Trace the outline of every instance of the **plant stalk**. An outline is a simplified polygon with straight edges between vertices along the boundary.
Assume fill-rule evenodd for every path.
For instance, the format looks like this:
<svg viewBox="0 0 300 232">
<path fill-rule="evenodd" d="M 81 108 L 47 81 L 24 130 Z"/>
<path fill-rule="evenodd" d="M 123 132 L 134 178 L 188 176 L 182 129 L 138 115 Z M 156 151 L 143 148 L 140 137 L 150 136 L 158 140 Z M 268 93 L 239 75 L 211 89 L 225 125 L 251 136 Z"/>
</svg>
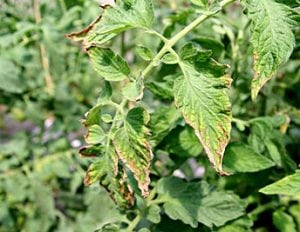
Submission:
<svg viewBox="0 0 300 232">
<path fill-rule="evenodd" d="M 215 15 L 225 8 L 226 6 L 235 1 L 236 0 L 223 0 L 220 4 L 220 8 L 219 8 L 214 11 L 209 12 L 206 14 L 201 15 L 192 22 L 187 26 L 180 31 L 173 37 L 169 40 L 167 40 L 162 48 L 144 70 L 142 73 L 142 77 L 145 78 L 147 75 L 163 56 L 166 52 L 167 52 L 181 39 L 200 24 L 209 18 Z"/>
<path fill-rule="evenodd" d="M 50 71 L 49 59 L 48 58 L 45 45 L 41 42 L 39 46 L 42 61 L 42 65 L 45 73 L 44 79 L 45 77 L 45 81 L 46 89 L 49 94 L 53 94 L 54 88 L 53 78 L 52 77 Z M 39 24 L 41 22 L 42 18 L 40 10 L 40 0 L 34 0 L 33 3 L 34 11 L 34 15 L 36 23 L 37 24 Z"/>
</svg>

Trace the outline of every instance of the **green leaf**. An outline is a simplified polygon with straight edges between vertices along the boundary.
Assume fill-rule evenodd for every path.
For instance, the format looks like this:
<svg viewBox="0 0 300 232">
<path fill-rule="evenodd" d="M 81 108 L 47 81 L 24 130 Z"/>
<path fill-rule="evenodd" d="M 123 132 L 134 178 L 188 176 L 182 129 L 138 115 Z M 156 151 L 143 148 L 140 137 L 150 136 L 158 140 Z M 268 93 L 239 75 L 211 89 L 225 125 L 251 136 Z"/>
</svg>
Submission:
<svg viewBox="0 0 300 232">
<path fill-rule="evenodd" d="M 295 45 L 295 39 L 291 28 L 297 23 L 292 20 L 292 9 L 285 5 L 278 3 L 273 0 L 245 0 L 245 6 L 248 12 L 247 14 L 251 21 L 251 41 L 254 51 L 254 65 L 255 73 L 252 82 L 252 99 L 256 99 L 259 91 L 264 85 L 277 71 L 281 65 L 287 61 L 291 54 Z"/>
<path fill-rule="evenodd" d="M 23 88 L 22 87 L 22 82 L 19 76 L 18 68 L 10 61 L 6 59 L 2 58 L 0 58 L 0 89 L 1 89 L 8 92 L 15 93 L 21 93 Z"/>
<path fill-rule="evenodd" d="M 101 19 L 97 25 L 96 28 L 97 33 L 101 34 L 114 33 L 119 33 L 125 30 L 132 28 L 150 28 L 154 20 L 154 13 L 153 4 L 151 0 L 129 0 L 125 1 L 117 1 L 116 5 L 105 9 Z"/>
<path fill-rule="evenodd" d="M 125 98 L 131 101 L 138 101 L 142 99 L 143 98 L 143 94 L 144 86 L 143 79 L 140 75 L 135 81 L 128 83 L 124 86 L 122 90 L 122 94 L 123 94 Z"/>
<path fill-rule="evenodd" d="M 152 204 L 147 210 L 147 214 L 146 216 L 147 220 L 151 221 L 152 222 L 157 224 L 158 223 L 161 221 L 160 211 L 161 211 L 160 207 L 158 205 Z"/>
<path fill-rule="evenodd" d="M 178 127 L 169 134 L 166 138 L 167 143 L 166 146 L 167 151 L 168 151 L 181 157 L 193 157 L 197 156 L 201 153 L 202 149 L 202 147 L 192 128 L 188 126 L 184 127 Z"/>
<path fill-rule="evenodd" d="M 104 142 L 106 136 L 104 131 L 103 130 L 100 126 L 95 124 L 96 125 L 93 125 L 88 128 L 88 132 L 86 136 L 85 137 L 87 143 L 90 144 L 98 144 Z"/>
<path fill-rule="evenodd" d="M 166 64 L 174 64 L 178 63 L 178 58 L 172 53 L 168 53 L 166 54 L 162 57 L 161 61 Z"/>
<path fill-rule="evenodd" d="M 177 123 L 181 117 L 181 116 L 177 109 L 173 106 L 161 106 L 155 110 L 151 115 L 150 123 L 150 127 L 152 132 L 151 137 L 151 142 L 152 146 L 155 146 L 159 144 L 168 134 L 177 124 Z"/>
<path fill-rule="evenodd" d="M 109 114 L 101 114 L 101 120 L 106 123 L 112 123 L 113 119 L 111 115 Z"/>
<path fill-rule="evenodd" d="M 292 205 L 289 209 L 290 216 L 291 215 L 293 216 L 295 221 L 298 226 L 298 230 L 296 231 L 300 231 L 300 213 L 299 215 L 300 209 L 300 205 L 298 204 L 294 204 L 296 205 Z"/>
<path fill-rule="evenodd" d="M 224 226 L 220 228 L 218 228 L 217 232 L 250 232 L 252 231 L 251 228 L 253 226 L 253 222 L 248 216 L 244 216 L 242 217 L 230 222 Z"/>
<path fill-rule="evenodd" d="M 275 211 L 272 216 L 273 216 L 273 223 L 280 232 L 287 232 L 285 231 L 293 232 L 297 232 L 295 222 L 293 221 L 293 217 L 286 213 L 282 210 L 281 209 Z"/>
<path fill-rule="evenodd" d="M 114 143 L 116 151 L 120 158 L 124 164 L 133 174 L 135 179 L 137 180 L 139 189 L 141 190 L 142 196 L 146 196 L 150 193 L 148 188 L 150 183 L 149 172 L 150 174 L 150 166 L 152 158 L 152 153 L 150 145 L 148 141 L 149 130 L 146 126 L 150 119 L 149 114 L 141 107 L 131 109 L 127 114 L 124 124 L 124 127 L 118 129 L 114 137 Z"/>
<path fill-rule="evenodd" d="M 231 173 L 240 172 L 255 172 L 269 168 L 275 165 L 271 160 L 262 155 L 257 153 L 249 146 L 244 144 L 238 143 L 231 143 L 226 149 L 224 159 L 224 169 L 227 171 Z"/>
<path fill-rule="evenodd" d="M 192 3 L 200 7 L 207 7 L 208 3 L 208 0 L 191 0 Z"/>
<path fill-rule="evenodd" d="M 98 125 L 99 125 L 100 121 L 100 113 L 103 107 L 103 104 L 97 104 L 85 114 L 85 119 L 84 119 L 80 122 L 87 127 L 88 127 L 95 124 Z"/>
<path fill-rule="evenodd" d="M 287 176 L 282 179 L 263 188 L 258 191 L 260 192 L 268 195 L 275 194 L 279 194 L 293 196 L 300 196 L 300 171 L 297 171 L 295 174 Z"/>
<path fill-rule="evenodd" d="M 200 222 L 207 226 L 212 227 L 213 225 L 220 226 L 231 220 L 239 217 L 244 214 L 244 204 L 237 196 L 231 193 L 224 192 L 212 191 L 208 184 L 205 182 L 201 182 L 187 183 L 175 177 L 169 177 L 167 178 L 163 178 L 158 181 L 157 188 L 158 196 L 157 201 L 163 202 L 163 206 L 167 215 L 174 220 L 179 220 L 195 228 L 198 224 Z"/>
<path fill-rule="evenodd" d="M 120 56 L 114 53 L 111 49 L 107 48 L 102 48 L 93 46 L 88 49 L 88 53 L 92 62 L 94 68 L 98 74 L 106 80 L 109 81 L 120 81 L 126 79 L 130 73 L 130 69 L 126 61 Z"/>
<path fill-rule="evenodd" d="M 94 183 L 98 182 L 108 191 L 115 202 L 119 205 L 123 207 L 128 207 L 133 205 L 134 201 L 133 192 L 127 180 L 127 176 L 125 172 L 119 167 L 118 162 L 118 157 L 113 148 L 109 147 L 107 151 L 102 150 L 98 150 L 97 160 L 91 164 L 86 174 L 84 181 L 85 185 L 88 186 Z"/>
<path fill-rule="evenodd" d="M 174 79 L 176 79 L 178 75 L 176 74 L 174 75 L 169 75 L 164 77 L 162 81 L 150 81 L 146 82 L 146 87 L 157 97 L 161 99 L 172 100 L 173 100 L 173 87 Z"/>
<path fill-rule="evenodd" d="M 104 85 L 101 90 L 99 96 L 97 100 L 97 104 L 104 104 L 110 101 L 112 97 L 112 89 L 111 85 L 108 81 L 104 81 Z"/>
<path fill-rule="evenodd" d="M 137 46 L 136 49 L 137 54 L 143 59 L 147 61 L 149 61 L 153 59 L 153 54 L 151 50 L 143 46 Z"/>
<path fill-rule="evenodd" d="M 229 140 L 231 127 L 231 108 L 227 91 L 230 84 L 231 80 L 225 73 L 226 66 L 219 64 L 210 58 L 211 52 L 199 52 L 192 44 L 188 44 L 181 50 L 181 60 L 179 64 L 184 76 L 175 80 L 174 87 L 175 102 L 177 106 L 182 112 L 186 122 L 194 128 L 196 134 L 215 169 L 221 174 L 225 174 L 222 169 L 222 160 L 225 148 Z"/>
</svg>

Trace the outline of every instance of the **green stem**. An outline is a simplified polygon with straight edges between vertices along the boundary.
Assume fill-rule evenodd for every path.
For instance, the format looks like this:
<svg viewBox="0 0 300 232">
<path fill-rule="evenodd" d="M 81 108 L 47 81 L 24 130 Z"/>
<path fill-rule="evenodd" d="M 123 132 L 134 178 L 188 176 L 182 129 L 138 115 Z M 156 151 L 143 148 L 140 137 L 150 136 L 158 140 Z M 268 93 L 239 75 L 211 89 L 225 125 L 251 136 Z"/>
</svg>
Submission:
<svg viewBox="0 0 300 232">
<path fill-rule="evenodd" d="M 196 27 L 207 19 L 217 14 L 229 4 L 235 1 L 236 0 L 223 0 L 220 4 L 220 8 L 219 8 L 214 11 L 209 12 L 200 16 L 180 31 L 173 37 L 169 40 L 164 40 L 165 44 L 145 69 L 142 73 L 142 77 L 145 78 L 147 75 L 162 57 L 167 52 L 181 39 L 191 31 L 196 28 Z"/>
<path fill-rule="evenodd" d="M 249 122 L 247 121 L 242 120 L 237 118 L 232 118 L 232 122 L 236 123 L 237 125 L 238 123 L 242 124 L 247 127 L 249 126 Z"/>
<path fill-rule="evenodd" d="M 67 10 L 67 8 L 64 0 L 59 0 L 59 1 L 63 14 L 66 14 Z"/>
<path fill-rule="evenodd" d="M 258 216 L 258 215 L 267 210 L 276 208 L 278 207 L 278 203 L 274 202 L 271 202 L 264 205 L 261 205 L 259 206 L 249 213 L 248 214 L 250 218 L 256 220 Z"/>
<path fill-rule="evenodd" d="M 106 146 L 106 153 L 108 152 L 111 141 L 113 136 L 113 132 L 116 126 L 118 119 L 117 121 L 117 117 L 121 114 L 125 115 L 124 114 L 124 110 L 123 109 L 126 104 L 127 104 L 127 100 L 126 99 L 122 99 L 124 100 L 119 104 L 121 105 L 114 104 L 114 105 L 116 108 L 117 109 L 115 115 L 113 119 L 112 124 L 108 132 Z"/>
<path fill-rule="evenodd" d="M 134 219 L 129 225 L 126 231 L 127 232 L 133 232 L 135 228 L 138 224 L 141 218 L 142 217 L 138 214 Z"/>
</svg>

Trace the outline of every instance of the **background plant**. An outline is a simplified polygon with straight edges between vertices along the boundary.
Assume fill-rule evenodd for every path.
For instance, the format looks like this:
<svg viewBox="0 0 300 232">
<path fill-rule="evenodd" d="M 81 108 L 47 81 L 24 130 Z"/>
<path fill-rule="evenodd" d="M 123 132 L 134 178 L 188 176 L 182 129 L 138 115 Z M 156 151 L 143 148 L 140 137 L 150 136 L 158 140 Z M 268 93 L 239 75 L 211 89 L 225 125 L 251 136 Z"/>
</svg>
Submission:
<svg viewBox="0 0 300 232">
<path fill-rule="evenodd" d="M 296 169 L 299 156 L 297 149 L 299 142 L 299 95 L 296 89 L 299 83 L 298 24 L 297 1 L 208 1 L 185 1 L 155 2 L 142 1 L 118 1 L 112 6 L 97 7 L 80 1 L 72 4 L 60 1 L 52 7 L 59 6 L 61 11 L 47 20 L 38 15 L 38 9 L 45 15 L 52 6 L 34 1 L 32 16 L 30 25 L 34 28 L 23 33 L 12 14 L 10 1 L 5 3 L 6 26 L 1 29 L 2 36 L 1 49 L 11 48 L 3 58 L 1 78 L 13 82 L 0 81 L 3 97 L 4 112 L 20 120 L 31 119 L 38 129 L 26 133 L 6 135 L 8 142 L 4 143 L 2 169 L 4 182 L 1 188 L 3 230 L 38 230 L 119 231 L 177 231 L 271 231 L 299 231 L 299 173 Z M 88 159 L 78 159 L 68 140 L 80 137 L 78 117 L 90 107 L 82 122 L 87 127 L 86 144 L 79 152 Z M 85 55 L 60 37 L 46 39 L 48 35 L 63 34 L 87 24 L 96 18 L 86 29 L 66 36 L 81 42 L 91 61 L 95 72 L 90 69 Z M 80 185 L 83 171 L 90 162 L 84 182 L 95 187 L 84 188 Z M 100 182 L 117 205 L 108 200 L 108 195 L 95 186 Z M 36 63 L 26 61 L 30 50 Z M 44 126 L 45 118 L 54 123 L 50 128 Z M 232 174 L 227 177 L 218 177 L 211 165 L 222 175 Z M 20 55 L 19 50 L 28 55 L 22 60 Z M 52 25 L 50 34 L 44 25 Z M 25 140 L 23 147 L 14 145 Z M 57 57 L 57 43 L 61 48 Z M 258 96 L 259 89 L 268 81 Z M 32 64 L 37 66 L 34 74 Z M 22 189 L 15 193 L 16 186 Z"/>
</svg>

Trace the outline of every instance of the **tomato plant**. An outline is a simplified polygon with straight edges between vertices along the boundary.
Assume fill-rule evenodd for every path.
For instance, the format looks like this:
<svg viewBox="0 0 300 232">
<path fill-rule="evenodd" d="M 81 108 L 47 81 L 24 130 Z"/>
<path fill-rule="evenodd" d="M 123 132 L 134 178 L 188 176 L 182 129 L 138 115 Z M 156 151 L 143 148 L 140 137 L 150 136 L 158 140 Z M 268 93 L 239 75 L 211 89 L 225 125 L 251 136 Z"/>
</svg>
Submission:
<svg viewBox="0 0 300 232">
<path fill-rule="evenodd" d="M 72 228 L 79 231 L 79 225 L 95 231 L 231 231 L 300 231 L 300 173 L 298 169 L 299 155 L 300 110 L 299 101 L 300 66 L 299 57 L 299 1 L 261 0 L 232 0 L 210 1 L 204 0 L 178 1 L 119 0 L 115 1 L 100 1 L 99 9 L 92 4 L 82 5 L 78 14 L 73 16 L 66 26 L 66 20 L 76 7 L 60 0 L 61 9 L 59 33 L 74 30 L 64 36 L 70 40 L 64 40 L 65 56 L 70 58 L 61 69 L 67 80 L 70 75 L 76 75 L 76 93 L 70 96 L 81 94 L 75 103 L 67 93 L 61 95 L 63 90 L 72 91 L 72 83 L 59 80 L 59 73 L 50 70 L 45 52 L 52 52 L 47 45 L 47 39 L 41 43 L 31 41 L 38 47 L 43 71 L 45 88 L 34 95 L 25 93 L 30 87 L 15 86 L 13 79 L 19 76 L 15 73 L 8 78 L 4 72 L 2 77 L 13 81 L 7 86 L 4 80 L 0 80 L 0 88 L 4 90 L 4 99 L 17 99 L 8 104 L 7 111 L 13 113 L 20 112 L 19 94 L 31 105 L 35 96 L 42 109 L 50 102 L 54 105 L 63 104 L 58 108 L 45 108 L 59 126 L 67 125 L 65 121 L 70 115 L 68 103 L 72 103 L 77 118 L 79 112 L 89 109 L 81 121 L 86 130 L 84 138 L 86 144 L 79 149 L 81 159 L 73 157 L 74 150 L 67 145 L 58 153 L 63 157 L 69 152 L 68 164 L 76 165 L 75 171 L 55 174 L 58 178 L 54 178 L 57 188 L 61 189 L 64 182 L 60 178 L 68 179 L 71 187 L 70 199 L 75 195 L 84 196 L 86 211 L 77 209 L 69 210 L 67 205 L 61 210 L 58 203 L 52 202 L 46 209 L 37 207 L 41 212 L 53 212 L 47 216 L 48 223 L 44 230 Z M 24 165 L 12 164 L 23 167 L 25 173 L 16 175 L 24 178 L 38 179 L 39 168 Z M 0 64 L 5 68 L 19 63 L 7 57 Z M 10 189 L 8 184 L 3 187 L 3 199 L 8 199 Z M 79 129 L 72 124 L 65 127 L 66 134 Z M 80 185 L 83 169 L 87 169 L 83 182 L 89 189 Z M 44 25 L 41 17 L 35 16 L 35 25 Z M 80 16 L 90 18 L 79 24 L 74 23 Z M 29 31 L 23 32 L 31 38 L 31 30 L 38 30 L 30 24 Z M 8 155 L 20 152 L 10 148 L 4 153 Z M 46 178 L 39 180 L 40 186 L 48 183 Z M 25 196 L 16 202 L 22 202 L 32 198 Z M 26 184 L 36 191 L 35 196 L 39 195 L 33 184 Z M 55 186 L 46 191 L 54 192 Z M 59 202 L 65 202 L 59 194 Z M 93 70 L 89 69 L 88 57 Z M 42 131 L 41 136 L 50 133 Z M 71 61 L 78 55 L 76 62 Z M 47 157 L 59 157 L 54 154 Z M 78 175 L 76 181 L 72 175 Z M 43 30 L 41 35 L 48 35 Z M 54 153 L 60 149 L 53 148 Z"/>
</svg>

